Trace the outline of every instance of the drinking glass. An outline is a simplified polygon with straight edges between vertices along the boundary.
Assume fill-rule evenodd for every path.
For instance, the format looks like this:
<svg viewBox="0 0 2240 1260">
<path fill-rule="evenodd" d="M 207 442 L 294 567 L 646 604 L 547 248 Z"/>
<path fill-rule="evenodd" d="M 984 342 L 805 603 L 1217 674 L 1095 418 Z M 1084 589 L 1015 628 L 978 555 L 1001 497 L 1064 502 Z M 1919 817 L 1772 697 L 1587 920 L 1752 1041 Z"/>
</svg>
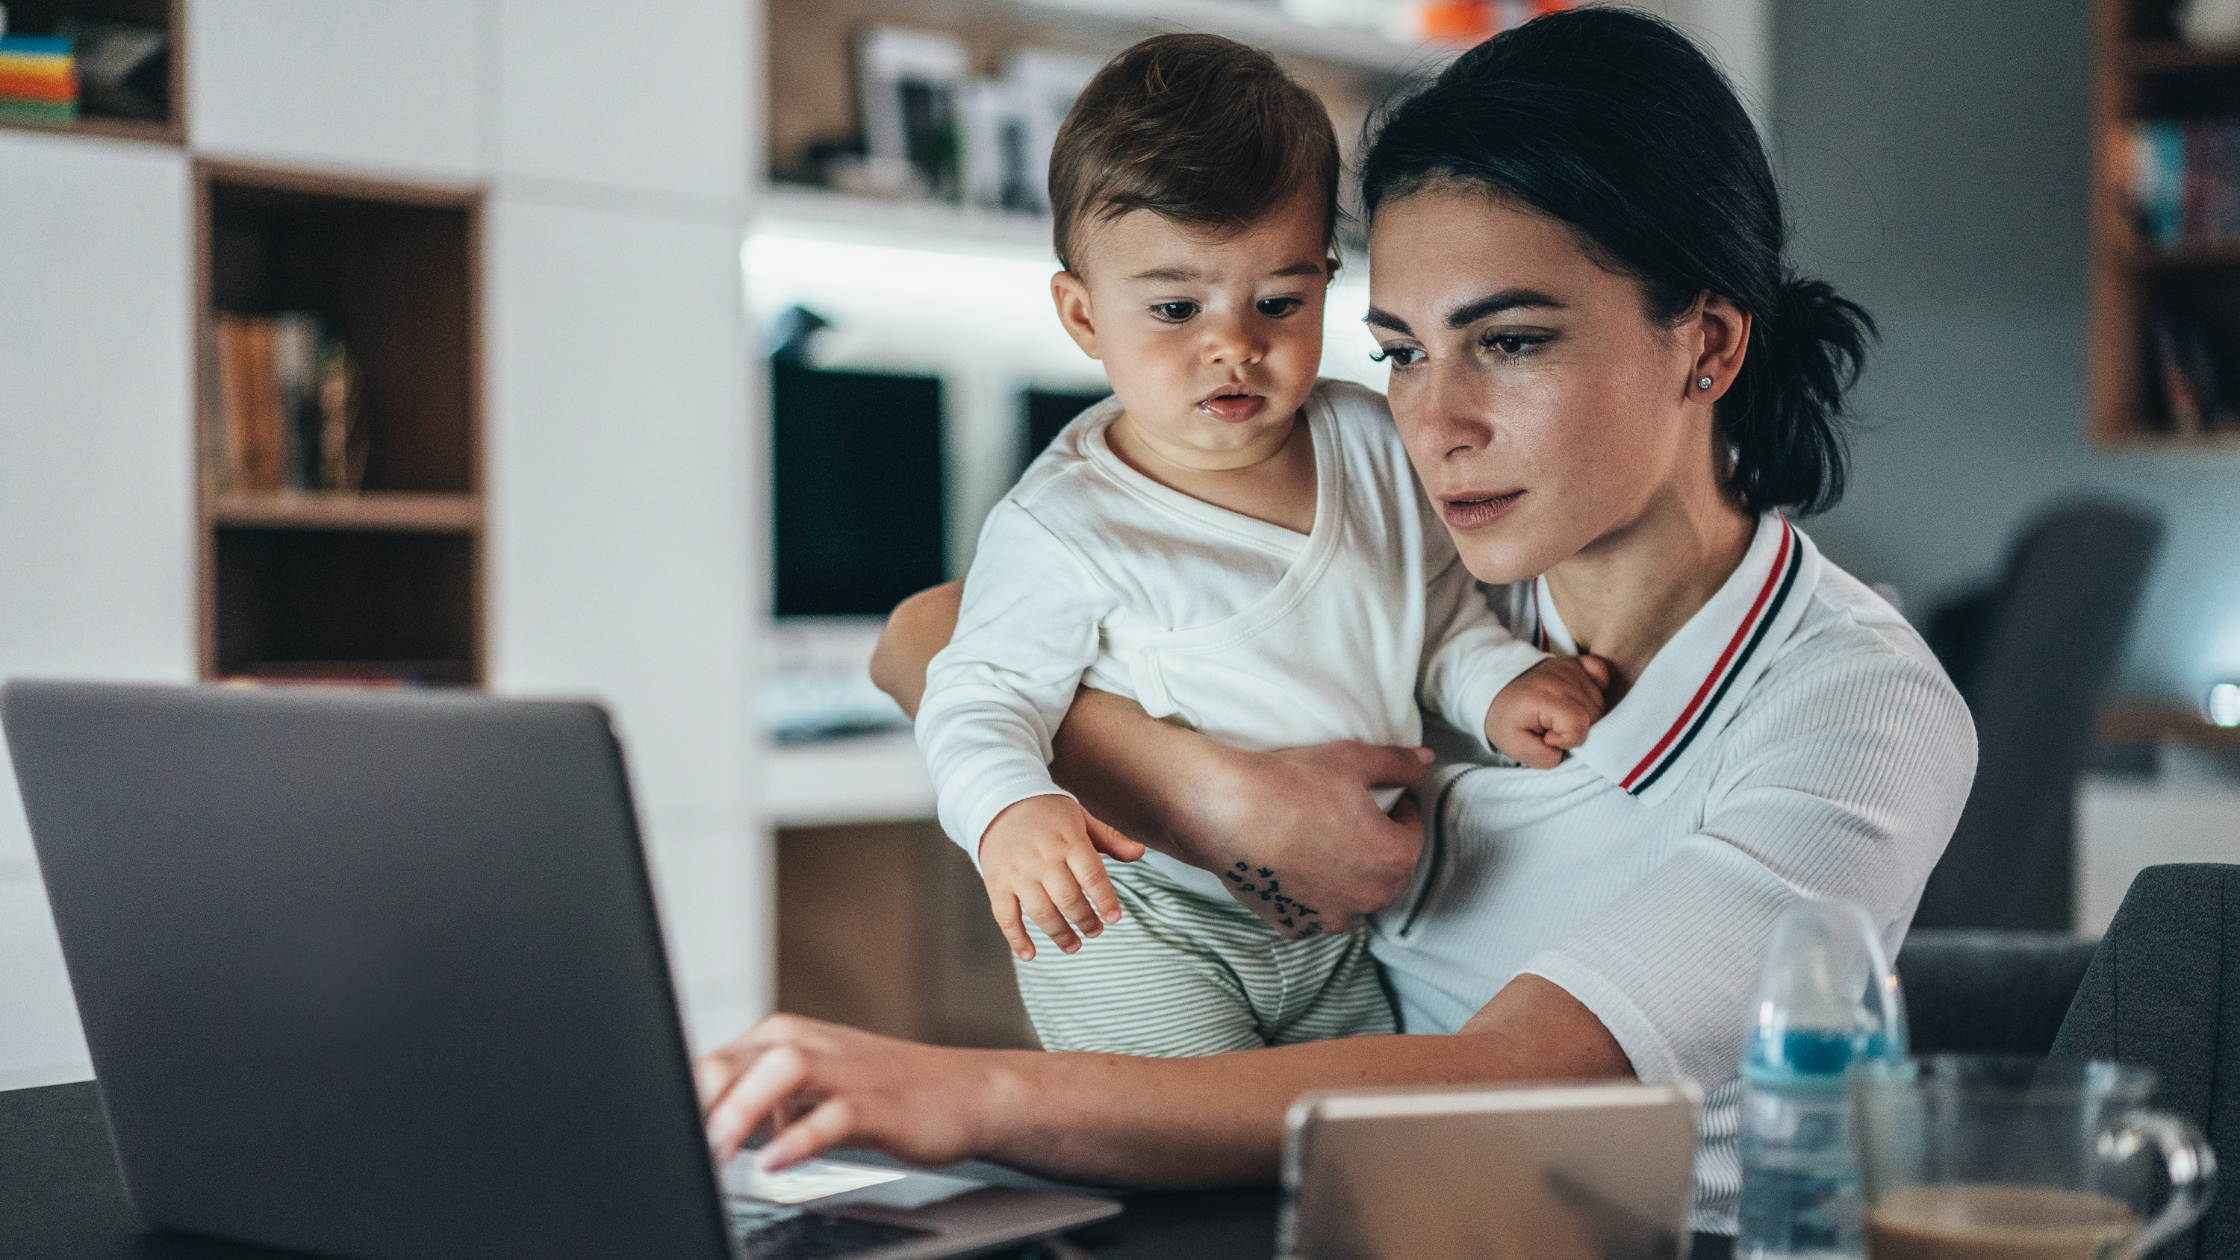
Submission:
<svg viewBox="0 0 2240 1260">
<path fill-rule="evenodd" d="M 2144 1068 L 2105 1062 L 2053 1061 L 1993 1056 L 1947 1055 L 1865 1065 L 1853 1077 L 1868 1253 L 1872 1260 L 2126 1260 L 2141 1256 L 2198 1220 L 2215 1189 L 2215 1157 L 2200 1131 L 2178 1116 L 2145 1108 L 2156 1078 Z"/>
</svg>

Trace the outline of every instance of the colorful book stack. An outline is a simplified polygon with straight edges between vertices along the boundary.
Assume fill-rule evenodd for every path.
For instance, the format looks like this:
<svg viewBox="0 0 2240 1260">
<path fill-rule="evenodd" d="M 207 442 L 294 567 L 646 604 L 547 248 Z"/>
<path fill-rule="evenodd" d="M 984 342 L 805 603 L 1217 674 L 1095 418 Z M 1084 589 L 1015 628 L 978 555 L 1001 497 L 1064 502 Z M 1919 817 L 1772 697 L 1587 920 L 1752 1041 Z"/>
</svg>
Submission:
<svg viewBox="0 0 2240 1260">
<path fill-rule="evenodd" d="M 73 41 L 69 37 L 0 35 L 0 121 L 63 126 L 74 124 L 78 114 L 79 83 L 73 51 Z"/>
<path fill-rule="evenodd" d="M 2133 124 L 2130 138 L 2134 196 L 2144 240 L 2163 250 L 2240 244 L 2240 118 L 2199 118 L 2195 119 L 2142 119 Z"/>
</svg>

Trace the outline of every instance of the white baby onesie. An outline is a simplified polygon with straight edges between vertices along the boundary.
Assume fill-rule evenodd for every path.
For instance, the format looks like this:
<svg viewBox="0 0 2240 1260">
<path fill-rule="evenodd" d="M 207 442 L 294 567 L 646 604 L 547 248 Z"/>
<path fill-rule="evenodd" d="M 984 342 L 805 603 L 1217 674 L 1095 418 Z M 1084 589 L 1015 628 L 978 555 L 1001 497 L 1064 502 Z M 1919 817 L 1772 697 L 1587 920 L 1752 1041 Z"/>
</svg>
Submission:
<svg viewBox="0 0 2240 1260">
<path fill-rule="evenodd" d="M 1081 684 L 1132 698 L 1149 712 L 1242 749 L 1260 751 L 1346 739 L 1411 746 L 1421 740 L 1420 703 L 1479 740 L 1495 693 L 1545 655 L 1510 635 L 1489 608 L 1417 483 L 1382 396 L 1356 385 L 1323 380 L 1304 404 L 1318 473 L 1315 521 L 1307 536 L 1210 505 L 1158 484 L 1118 459 L 1104 440 L 1121 404 L 1109 398 L 1073 420 L 989 515 L 968 574 L 956 633 L 931 664 L 915 730 L 937 789 L 941 825 L 977 861 L 979 840 L 998 813 L 1021 798 L 1061 793 L 1048 775 L 1053 736 Z M 1155 852 L 1144 861 L 1187 889 L 1224 901 L 1228 893 L 1213 875 Z"/>
</svg>

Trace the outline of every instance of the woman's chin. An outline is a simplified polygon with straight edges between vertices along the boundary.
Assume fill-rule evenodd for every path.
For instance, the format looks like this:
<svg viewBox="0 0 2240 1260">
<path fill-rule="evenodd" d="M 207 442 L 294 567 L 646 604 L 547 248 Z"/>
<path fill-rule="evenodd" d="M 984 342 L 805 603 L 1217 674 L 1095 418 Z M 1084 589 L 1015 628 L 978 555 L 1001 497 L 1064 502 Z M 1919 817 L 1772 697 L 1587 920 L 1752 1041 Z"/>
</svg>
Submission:
<svg viewBox="0 0 2240 1260">
<path fill-rule="evenodd" d="M 1512 511 L 1489 523 L 1467 531 L 1448 530 L 1464 565 L 1479 582 L 1491 585 L 1505 585 L 1535 579 L 1578 549 L 1576 543 L 1567 546 L 1564 538 L 1550 536 L 1560 530 L 1560 523 L 1539 519 L 1544 514 Z"/>
</svg>

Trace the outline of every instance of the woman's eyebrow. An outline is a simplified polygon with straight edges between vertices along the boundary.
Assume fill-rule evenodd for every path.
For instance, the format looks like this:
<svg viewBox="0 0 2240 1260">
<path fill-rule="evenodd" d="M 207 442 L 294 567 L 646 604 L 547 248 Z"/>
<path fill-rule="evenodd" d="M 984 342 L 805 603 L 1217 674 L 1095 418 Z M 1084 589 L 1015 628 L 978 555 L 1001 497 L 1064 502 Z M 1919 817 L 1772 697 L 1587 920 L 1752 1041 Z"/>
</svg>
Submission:
<svg viewBox="0 0 2240 1260">
<path fill-rule="evenodd" d="M 1524 288 L 1512 288 L 1489 295 L 1463 305 L 1450 312 L 1444 321 L 1449 329 L 1462 329 L 1490 315 L 1521 308 L 1565 309 L 1565 304 L 1540 291 Z"/>
<path fill-rule="evenodd" d="M 1524 288 L 1511 288 L 1477 299 L 1453 310 L 1444 321 L 1448 329 L 1462 329 L 1487 316 L 1515 309 L 1566 309 L 1566 304 L 1541 291 Z M 1399 317 L 1371 305 L 1364 318 L 1364 323 L 1403 335 L 1414 335 L 1411 327 Z"/>
<path fill-rule="evenodd" d="M 1371 306 L 1364 317 L 1364 322 L 1373 327 L 1381 328 L 1406 336 L 1413 336 L 1412 328 L 1402 319 L 1377 307 Z"/>
</svg>

